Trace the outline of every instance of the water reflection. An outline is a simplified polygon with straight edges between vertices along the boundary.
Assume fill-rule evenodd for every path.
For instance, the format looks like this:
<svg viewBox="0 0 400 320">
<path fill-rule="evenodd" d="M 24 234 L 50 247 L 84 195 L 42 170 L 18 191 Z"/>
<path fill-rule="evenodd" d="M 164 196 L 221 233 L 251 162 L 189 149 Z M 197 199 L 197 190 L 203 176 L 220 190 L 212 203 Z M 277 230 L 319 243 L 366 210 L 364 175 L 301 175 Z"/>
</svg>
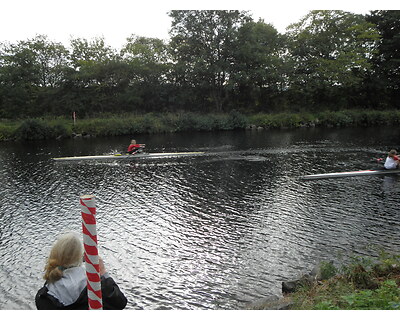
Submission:
<svg viewBox="0 0 400 320">
<path fill-rule="evenodd" d="M 303 174 L 369 168 L 372 159 L 393 144 L 384 131 L 364 129 L 235 132 L 217 133 L 181 134 L 138 137 L 148 146 L 150 152 L 199 150 L 208 152 L 204 157 L 148 160 L 135 162 L 99 162 L 55 163 L 49 160 L 51 156 L 106 154 L 113 150 L 123 150 L 130 137 L 67 141 L 34 143 L 28 146 L 9 143 L 0 145 L 0 206 L 0 257 L 3 263 L 0 272 L 0 309 L 33 309 L 36 290 L 42 285 L 41 275 L 45 258 L 55 237 L 62 231 L 71 229 L 80 232 L 79 195 L 95 193 L 98 213 L 99 248 L 110 272 L 129 298 L 129 309 L 236 309 L 264 296 L 280 293 L 280 281 L 308 271 L 320 260 L 333 260 L 338 263 L 353 254 L 374 255 L 377 247 L 399 250 L 396 234 L 399 226 L 397 203 L 399 194 L 398 177 L 355 177 L 335 180 L 303 181 L 297 178 Z"/>
</svg>

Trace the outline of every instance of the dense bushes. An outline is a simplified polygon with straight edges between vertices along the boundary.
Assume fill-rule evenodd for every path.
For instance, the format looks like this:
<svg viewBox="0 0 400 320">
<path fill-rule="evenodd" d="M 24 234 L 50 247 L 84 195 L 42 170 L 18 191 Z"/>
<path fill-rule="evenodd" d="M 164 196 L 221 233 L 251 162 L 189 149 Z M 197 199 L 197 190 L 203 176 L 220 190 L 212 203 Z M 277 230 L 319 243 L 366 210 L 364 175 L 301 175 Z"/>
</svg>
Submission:
<svg viewBox="0 0 400 320">
<path fill-rule="evenodd" d="M 43 121 L 38 120 L 34 119 L 29 119 L 22 122 L 22 123 L 15 132 L 14 137 L 17 140 L 41 140 L 49 138 L 52 136 L 52 132 L 51 128 L 48 124 Z"/>
<path fill-rule="evenodd" d="M 18 125 L 14 124 L 0 124 L 0 141 L 12 139 L 17 140 L 40 140 L 67 137 L 71 136 L 73 130 L 62 120 L 58 120 L 48 121 L 36 119 L 29 119 L 24 121 Z"/>
<path fill-rule="evenodd" d="M 8 122 L 0 123 L 0 141 L 8 140 L 12 138 L 17 126 L 14 122 L 12 122 L 6 121 Z"/>
<path fill-rule="evenodd" d="M 289 113 L 271 114 L 257 114 L 249 117 L 249 123 L 265 128 L 289 128 L 312 127 L 334 127 L 369 126 L 392 125 L 396 125 L 400 124 L 400 111 L 374 111 L 354 110 L 336 111 L 327 111 L 313 114 L 307 113 L 303 113 L 293 114 Z"/>
<path fill-rule="evenodd" d="M 223 114 L 173 113 L 150 113 L 142 115 L 123 114 L 116 116 L 88 119 L 80 119 L 74 124 L 69 119 L 29 119 L 20 123 L 14 122 L 6 122 L 0 123 L 0 141 L 11 139 L 20 140 L 29 140 L 50 139 L 66 137 L 70 137 L 74 134 L 97 136 L 107 136 L 130 135 L 145 133 L 160 133 L 190 131 L 213 131 L 243 129 L 251 127 L 260 127 L 266 129 L 295 128 L 308 127 L 339 127 L 364 126 L 400 125 L 400 111 L 360 111 L 348 110 L 335 112 L 329 111 L 314 114 L 306 113 L 293 113 L 263 114 L 245 115 L 235 111 Z"/>
<path fill-rule="evenodd" d="M 206 114 L 184 113 L 173 113 L 157 114 L 151 113 L 136 116 L 128 115 L 116 117 L 112 117 L 108 119 L 81 119 L 74 128 L 75 132 L 85 134 L 105 136 L 145 133 L 159 133 L 189 131 L 204 131 L 223 130 L 244 129 L 247 124 L 247 118 L 243 115 L 235 111 L 228 114 Z"/>
</svg>

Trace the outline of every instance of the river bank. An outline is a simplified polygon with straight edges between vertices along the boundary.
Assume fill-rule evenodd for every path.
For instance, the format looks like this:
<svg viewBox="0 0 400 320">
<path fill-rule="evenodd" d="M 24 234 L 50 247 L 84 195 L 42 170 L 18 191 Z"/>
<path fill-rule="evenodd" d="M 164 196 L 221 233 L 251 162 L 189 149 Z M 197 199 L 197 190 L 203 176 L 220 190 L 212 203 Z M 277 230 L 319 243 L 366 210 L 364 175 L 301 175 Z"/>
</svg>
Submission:
<svg viewBox="0 0 400 320">
<path fill-rule="evenodd" d="M 277 129 L 311 127 L 362 127 L 392 125 L 400 125 L 400 111 L 396 110 L 388 111 L 360 110 L 345 110 L 343 111 L 327 111 L 316 113 L 285 113 L 271 114 L 261 113 L 250 115 L 246 115 L 235 111 L 223 114 L 175 113 L 151 113 L 140 115 L 132 114 L 110 115 L 102 115 L 95 118 L 77 119 L 73 120 L 69 118 L 46 118 L 11 120 L 0 120 L 0 141 L 13 140 L 37 140 L 69 138 L 79 136 L 112 136 L 179 132 L 204 131 L 242 130 L 247 129 L 255 130 L 266 129 Z"/>
<path fill-rule="evenodd" d="M 351 262 L 345 266 L 337 267 L 331 262 L 322 262 L 309 273 L 304 275 L 297 279 L 282 282 L 282 297 L 269 297 L 260 300 L 248 306 L 248 309 L 279 310 L 391 310 L 400 310 L 400 255 L 381 253 L 378 259 L 368 258 L 353 258 Z"/>
</svg>

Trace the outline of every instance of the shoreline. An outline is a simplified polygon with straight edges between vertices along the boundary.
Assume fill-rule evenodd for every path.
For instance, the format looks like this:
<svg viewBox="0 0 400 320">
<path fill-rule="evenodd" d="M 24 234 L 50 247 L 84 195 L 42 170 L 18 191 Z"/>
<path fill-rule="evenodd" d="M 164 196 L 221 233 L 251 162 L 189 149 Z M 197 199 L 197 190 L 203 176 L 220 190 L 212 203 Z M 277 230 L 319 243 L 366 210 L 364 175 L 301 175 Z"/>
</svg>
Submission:
<svg viewBox="0 0 400 320">
<path fill-rule="evenodd" d="M 396 110 L 387 111 L 367 110 L 343 110 L 341 111 L 325 111 L 317 113 L 260 113 L 248 115 L 235 111 L 227 113 L 211 114 L 189 113 L 149 113 L 141 115 L 134 114 L 104 115 L 94 118 L 77 119 L 76 122 L 68 118 L 37 118 L 13 120 L 0 120 L 0 141 L 11 141 L 38 140 L 74 138 L 85 137 L 134 135 L 141 134 L 151 134 L 201 131 L 206 132 L 236 130 L 256 130 L 279 129 L 310 128 L 316 127 L 327 128 L 361 127 L 384 126 L 400 126 L 400 111 Z"/>
<path fill-rule="evenodd" d="M 357 257 L 353 258 L 352 263 L 337 267 L 331 262 L 322 262 L 314 268 L 311 272 L 296 279 L 282 282 L 282 297 L 272 296 L 250 303 L 246 308 L 252 310 L 400 310 L 400 255 L 381 252 L 377 261 L 372 261 L 372 257 L 368 259 Z"/>
</svg>

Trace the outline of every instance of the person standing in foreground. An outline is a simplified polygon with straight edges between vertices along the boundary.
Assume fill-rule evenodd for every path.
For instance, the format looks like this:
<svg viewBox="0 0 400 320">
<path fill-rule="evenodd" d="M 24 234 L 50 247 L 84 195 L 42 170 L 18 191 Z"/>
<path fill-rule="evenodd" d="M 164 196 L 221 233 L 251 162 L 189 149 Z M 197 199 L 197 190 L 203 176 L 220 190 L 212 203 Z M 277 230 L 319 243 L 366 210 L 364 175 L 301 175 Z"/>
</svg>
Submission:
<svg viewBox="0 0 400 320">
<path fill-rule="evenodd" d="M 131 142 L 129 146 L 128 145 L 127 153 L 130 154 L 134 154 L 140 150 L 142 150 L 145 146 L 145 144 L 138 144 L 137 145 L 136 140 L 131 140 Z"/>
<path fill-rule="evenodd" d="M 83 246 L 82 241 L 77 234 L 73 232 L 69 232 L 59 237 L 53 245 L 45 267 L 45 273 L 43 278 L 46 280 L 45 284 L 36 294 L 35 301 L 37 309 L 50 310 L 48 309 L 65 310 L 88 310 L 87 281 L 85 268 L 82 266 L 83 258 Z M 115 282 L 108 274 L 105 269 L 103 261 L 100 258 L 100 268 L 103 309 L 116 310 L 121 310 L 125 308 L 128 301 Z"/>
<path fill-rule="evenodd" d="M 397 151 L 393 149 L 389 152 L 385 162 L 384 167 L 386 169 L 392 170 L 393 169 L 398 169 L 399 167 L 399 158 L 397 155 Z"/>
</svg>

